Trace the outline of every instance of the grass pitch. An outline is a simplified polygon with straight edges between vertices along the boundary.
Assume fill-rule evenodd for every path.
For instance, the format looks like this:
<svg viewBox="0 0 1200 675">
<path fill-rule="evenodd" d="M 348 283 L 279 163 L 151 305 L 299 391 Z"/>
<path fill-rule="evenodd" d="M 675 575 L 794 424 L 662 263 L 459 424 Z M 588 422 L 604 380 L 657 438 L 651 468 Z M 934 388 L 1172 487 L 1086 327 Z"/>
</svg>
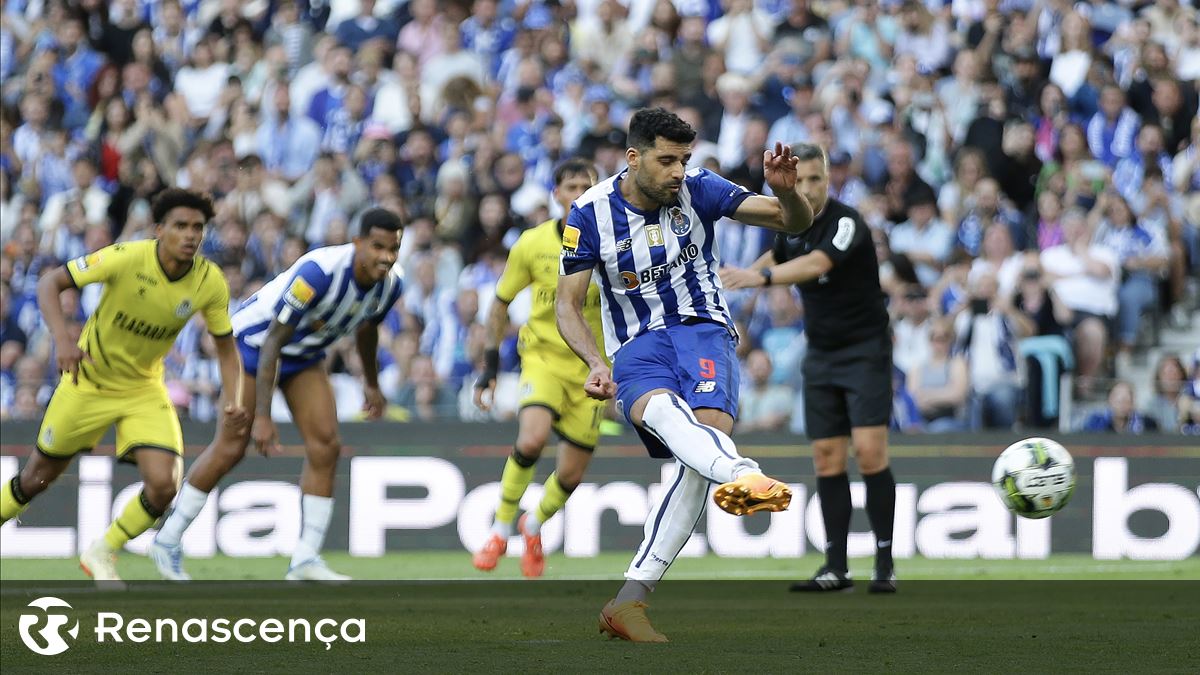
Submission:
<svg viewBox="0 0 1200 675">
<path fill-rule="evenodd" d="M 673 672 L 1064 672 L 1192 672 L 1200 657 L 1194 630 L 1200 625 L 1200 584 L 1193 582 L 906 582 L 897 596 L 875 596 L 862 592 L 815 596 L 789 594 L 779 581 L 680 581 L 664 584 L 652 597 L 651 619 L 672 641 L 661 645 L 638 645 L 601 639 L 596 623 L 597 612 L 614 590 L 614 583 L 593 581 L 361 582 L 335 587 L 263 582 L 194 583 L 186 586 L 136 582 L 124 593 L 97 592 L 86 584 L 7 581 L 0 585 L 0 648 L 8 672 L 230 672 Z M 242 618 L 362 618 L 367 626 L 365 643 L 254 643 L 194 644 L 189 642 L 97 644 L 93 631 L 96 612 L 120 612 L 127 622 L 133 619 Z M 31 599 L 52 593 L 72 604 L 70 619 L 79 621 L 81 635 L 69 651 L 53 657 L 34 656 L 18 640 L 17 621 Z"/>
</svg>

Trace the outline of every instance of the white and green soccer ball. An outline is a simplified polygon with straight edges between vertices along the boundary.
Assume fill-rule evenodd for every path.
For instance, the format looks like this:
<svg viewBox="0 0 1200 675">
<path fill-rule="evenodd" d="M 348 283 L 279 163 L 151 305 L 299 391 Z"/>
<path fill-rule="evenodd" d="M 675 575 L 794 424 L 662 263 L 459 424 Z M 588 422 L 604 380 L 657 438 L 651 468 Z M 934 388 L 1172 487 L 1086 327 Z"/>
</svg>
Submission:
<svg viewBox="0 0 1200 675">
<path fill-rule="evenodd" d="M 1022 517 L 1036 519 L 1048 517 L 1063 508 L 1069 501 L 1076 483 L 1076 476 L 1073 458 L 1065 448 L 1054 440 L 1043 438 L 1029 438 L 1013 444 L 1004 450 L 995 462 L 992 473 L 992 482 L 1002 500 L 1010 511 Z"/>
</svg>

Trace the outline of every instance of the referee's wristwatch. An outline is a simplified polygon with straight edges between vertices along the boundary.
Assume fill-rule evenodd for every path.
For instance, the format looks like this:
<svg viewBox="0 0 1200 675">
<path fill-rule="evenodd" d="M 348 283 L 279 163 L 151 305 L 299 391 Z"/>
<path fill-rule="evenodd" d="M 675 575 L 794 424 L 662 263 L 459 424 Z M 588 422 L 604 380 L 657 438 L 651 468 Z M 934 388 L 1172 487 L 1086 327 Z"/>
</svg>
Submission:
<svg viewBox="0 0 1200 675">
<path fill-rule="evenodd" d="M 772 285 L 772 272 L 770 267 L 764 267 L 759 270 L 764 280 L 763 286 L 768 286 Z"/>
</svg>

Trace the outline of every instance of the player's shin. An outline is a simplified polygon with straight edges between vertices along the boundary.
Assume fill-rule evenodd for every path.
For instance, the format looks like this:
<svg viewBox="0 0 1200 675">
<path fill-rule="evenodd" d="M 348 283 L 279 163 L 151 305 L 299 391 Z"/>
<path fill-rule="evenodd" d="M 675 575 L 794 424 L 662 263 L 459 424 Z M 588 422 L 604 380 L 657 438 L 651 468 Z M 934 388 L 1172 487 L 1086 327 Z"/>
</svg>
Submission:
<svg viewBox="0 0 1200 675">
<path fill-rule="evenodd" d="M 541 525 L 546 522 L 565 505 L 572 492 L 563 487 L 558 478 L 557 472 L 553 472 L 545 481 L 543 496 L 537 507 L 526 520 L 525 527 L 529 535 L 539 534 Z"/>
<path fill-rule="evenodd" d="M 648 515 L 644 530 L 645 536 L 635 556 L 625 574 L 626 579 L 639 584 L 627 584 L 622 593 L 638 593 L 638 585 L 650 591 L 663 576 L 690 537 L 704 510 L 709 489 L 709 482 L 697 472 L 677 462 L 675 475 L 670 483 L 666 485 L 661 501 Z M 618 601 L 644 598 L 644 593 L 641 598 L 618 596 Z"/>
<path fill-rule="evenodd" d="M 302 498 L 302 530 L 291 560 L 291 567 L 295 568 L 317 558 L 322 547 L 331 518 L 334 500 L 330 497 L 304 494 Z"/>
<path fill-rule="evenodd" d="M 755 461 L 739 455 L 732 439 L 719 429 L 700 423 L 687 405 L 678 396 L 668 393 L 659 393 L 650 398 L 643 413 L 643 426 L 661 440 L 679 460 L 713 482 L 726 483 L 735 480 L 744 473 L 759 472 L 759 467 Z"/>
<path fill-rule="evenodd" d="M 175 502 L 174 507 L 154 540 L 158 543 L 169 547 L 179 545 L 184 533 L 203 508 L 210 494 L 197 488 L 189 482 L 185 481 Z"/>
<path fill-rule="evenodd" d="M 866 491 L 866 508 L 870 524 L 876 538 L 877 544 L 875 567 L 877 573 L 887 577 L 893 570 L 892 544 L 896 494 L 896 483 L 890 467 L 876 473 L 863 475 Z"/>
<path fill-rule="evenodd" d="M 128 502 L 120 514 L 112 523 L 102 539 L 109 550 L 115 552 L 120 550 L 129 541 L 148 530 L 162 515 L 162 511 L 154 507 L 146 495 L 145 491 L 140 491 L 136 497 Z"/>
<path fill-rule="evenodd" d="M 504 538 L 510 536 L 520 500 L 535 474 L 536 457 L 530 458 L 515 448 L 507 460 L 501 478 L 501 493 L 500 502 L 496 510 L 493 532 Z"/>
<path fill-rule="evenodd" d="M 21 489 L 19 473 L 0 486 L 0 525 L 18 516 L 29 506 L 30 498 Z"/>
</svg>

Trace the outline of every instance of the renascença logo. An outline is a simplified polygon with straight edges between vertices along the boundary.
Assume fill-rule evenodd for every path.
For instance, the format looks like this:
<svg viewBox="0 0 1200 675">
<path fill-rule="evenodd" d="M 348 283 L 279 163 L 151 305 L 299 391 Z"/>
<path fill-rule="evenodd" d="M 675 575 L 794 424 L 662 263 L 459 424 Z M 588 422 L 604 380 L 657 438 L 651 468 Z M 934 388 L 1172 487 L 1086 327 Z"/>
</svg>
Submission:
<svg viewBox="0 0 1200 675">
<path fill-rule="evenodd" d="M 30 602 L 28 606 L 42 610 L 36 614 L 22 614 L 19 618 L 19 634 L 25 646 L 35 653 L 45 656 L 53 656 L 64 652 L 72 646 L 63 637 L 62 630 L 68 623 L 69 618 L 63 610 L 51 611 L 51 608 L 59 608 L 72 609 L 71 605 L 57 597 L 45 596 Z M 73 642 L 78 636 L 79 625 L 76 620 L 66 632 Z M 44 619 L 46 625 L 34 633 L 32 629 Z M 41 641 L 37 640 L 34 635 L 41 636 Z"/>
</svg>

